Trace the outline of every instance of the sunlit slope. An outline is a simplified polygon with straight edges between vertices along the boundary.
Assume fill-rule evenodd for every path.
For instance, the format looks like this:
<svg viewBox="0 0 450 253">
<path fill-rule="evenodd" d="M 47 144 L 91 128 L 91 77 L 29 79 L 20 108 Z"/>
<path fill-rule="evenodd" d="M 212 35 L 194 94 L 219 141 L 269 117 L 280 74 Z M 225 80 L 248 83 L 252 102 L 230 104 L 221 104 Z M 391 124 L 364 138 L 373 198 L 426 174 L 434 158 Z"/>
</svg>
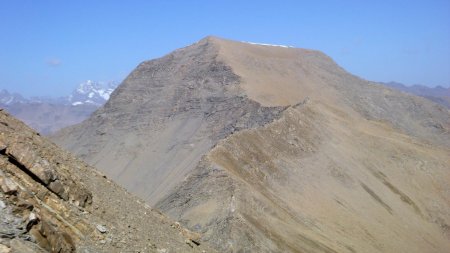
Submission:
<svg viewBox="0 0 450 253">
<path fill-rule="evenodd" d="M 256 252 L 444 252 L 450 248 L 450 187 L 448 183 L 450 179 L 450 150 L 446 148 L 437 148 L 400 133 L 384 123 L 362 120 L 339 110 L 313 101 L 286 110 L 282 118 L 262 128 L 247 130 L 237 133 L 222 141 L 208 154 L 191 176 L 164 201 L 158 204 L 162 210 L 208 236 L 212 243 L 219 246 L 222 250 L 235 251 L 246 249 Z"/>
<path fill-rule="evenodd" d="M 448 246 L 449 204 L 450 200 L 448 187 L 450 156 L 450 114 L 448 109 L 424 99 L 399 92 L 349 74 L 323 53 L 311 50 L 258 45 L 208 37 L 192 45 L 177 50 L 161 58 L 141 63 L 114 92 L 107 104 L 81 124 L 62 130 L 52 138 L 56 142 L 97 167 L 132 192 L 153 203 L 191 229 L 202 233 L 219 251 L 292 252 L 443 252 Z"/>
<path fill-rule="evenodd" d="M 208 39 L 216 44 L 219 49 L 219 59 L 223 60 L 240 78 L 240 86 L 249 98 L 265 106 L 279 106 L 294 105 L 306 98 L 311 98 L 322 103 L 341 108 L 349 113 L 356 112 L 364 118 L 388 121 L 392 125 L 410 134 L 431 141 L 450 146 L 450 114 L 448 109 L 433 103 L 425 99 L 405 94 L 401 92 L 387 88 L 376 83 L 364 80 L 347 72 L 334 62 L 331 58 L 319 51 L 305 49 L 258 45 L 232 41 L 212 37 Z"/>
</svg>

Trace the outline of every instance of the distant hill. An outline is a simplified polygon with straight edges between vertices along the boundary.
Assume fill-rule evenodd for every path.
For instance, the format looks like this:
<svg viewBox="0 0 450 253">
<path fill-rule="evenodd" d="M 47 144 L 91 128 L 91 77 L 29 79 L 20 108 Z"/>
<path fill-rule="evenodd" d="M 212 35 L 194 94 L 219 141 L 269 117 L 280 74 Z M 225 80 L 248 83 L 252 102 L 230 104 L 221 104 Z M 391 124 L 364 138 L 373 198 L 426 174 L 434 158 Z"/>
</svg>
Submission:
<svg viewBox="0 0 450 253">
<path fill-rule="evenodd" d="M 390 82 L 388 83 L 383 83 L 384 85 L 412 94 L 423 97 L 450 108 L 450 87 L 446 88 L 441 86 L 429 87 L 421 85 L 417 85 L 407 86 L 403 84 L 395 82 Z"/>
<path fill-rule="evenodd" d="M 194 231 L 199 233 L 220 252 L 406 252 L 447 252 L 450 247 L 450 170 L 450 110 L 424 98 L 408 94 L 362 79 L 347 72 L 322 52 L 276 45 L 243 43 L 214 37 L 207 37 L 189 46 L 176 50 L 161 58 L 142 62 L 112 94 L 110 100 L 82 123 L 60 130 L 50 138 L 54 141 L 100 169 L 111 178 Z"/>
<path fill-rule="evenodd" d="M 117 86 L 118 82 L 96 82 L 89 80 L 82 83 L 68 96 L 56 98 L 46 97 L 37 97 L 25 98 L 19 94 L 15 93 L 11 93 L 6 90 L 0 90 L 0 106 L 8 111 L 13 115 L 22 120 L 39 132 L 46 135 L 54 132 L 62 128 L 79 123 L 91 115 L 94 111 L 108 100 L 110 95 Z"/>
</svg>

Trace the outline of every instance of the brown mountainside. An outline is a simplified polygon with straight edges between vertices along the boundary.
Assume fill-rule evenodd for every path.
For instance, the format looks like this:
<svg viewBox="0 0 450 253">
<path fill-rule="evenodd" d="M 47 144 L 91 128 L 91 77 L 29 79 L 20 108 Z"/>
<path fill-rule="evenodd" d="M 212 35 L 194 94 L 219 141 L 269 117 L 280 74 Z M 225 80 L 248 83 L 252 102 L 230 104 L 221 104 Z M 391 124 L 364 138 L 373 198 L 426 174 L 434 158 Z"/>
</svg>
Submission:
<svg viewBox="0 0 450 253">
<path fill-rule="evenodd" d="M 92 168 L 72 156 L 38 134 L 21 122 L 1 110 L 0 117 L 0 252 L 19 252 L 23 253 L 34 252 L 192 252 L 212 251 L 204 245 L 196 245 L 200 240 L 198 234 L 190 232 L 151 208 Z"/>
<path fill-rule="evenodd" d="M 220 251 L 287 252 L 444 252 L 449 248 L 450 200 L 448 181 L 450 177 L 450 115 L 447 109 L 422 98 L 405 94 L 359 78 L 348 73 L 322 53 L 312 50 L 256 45 L 209 37 L 190 46 L 175 51 L 165 57 L 140 64 L 115 91 L 108 103 L 80 125 L 65 129 L 53 137 L 56 142 L 79 155 L 89 163 L 96 166 L 131 191 L 136 193 L 200 234 Z"/>
</svg>

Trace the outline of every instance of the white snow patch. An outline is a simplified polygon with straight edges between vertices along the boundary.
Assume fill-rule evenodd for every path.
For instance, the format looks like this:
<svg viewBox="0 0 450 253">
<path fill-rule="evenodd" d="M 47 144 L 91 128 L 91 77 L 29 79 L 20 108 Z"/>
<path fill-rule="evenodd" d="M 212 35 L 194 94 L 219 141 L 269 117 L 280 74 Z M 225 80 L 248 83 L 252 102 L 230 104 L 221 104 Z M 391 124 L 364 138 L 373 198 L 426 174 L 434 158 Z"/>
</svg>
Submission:
<svg viewBox="0 0 450 253">
<path fill-rule="evenodd" d="M 81 105 L 84 103 L 78 101 L 71 104 L 74 106 Z"/>
<path fill-rule="evenodd" d="M 255 45 L 270 46 L 275 47 L 290 48 L 295 48 L 292 46 L 282 45 L 270 44 L 262 43 L 248 42 L 244 41 L 242 42 L 250 44 Z"/>
<path fill-rule="evenodd" d="M 102 89 L 97 91 L 100 97 L 101 96 L 104 100 L 108 100 L 110 96 L 110 93 L 113 91 L 110 89 L 107 91 L 106 91 Z"/>
</svg>

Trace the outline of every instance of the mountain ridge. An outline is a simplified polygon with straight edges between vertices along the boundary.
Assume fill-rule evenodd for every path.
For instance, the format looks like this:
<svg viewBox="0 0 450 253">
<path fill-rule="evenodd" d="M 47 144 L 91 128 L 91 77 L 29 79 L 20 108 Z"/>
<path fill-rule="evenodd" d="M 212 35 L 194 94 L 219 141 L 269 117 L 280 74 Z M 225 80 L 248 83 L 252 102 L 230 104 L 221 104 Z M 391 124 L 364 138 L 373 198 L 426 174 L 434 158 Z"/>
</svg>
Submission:
<svg viewBox="0 0 450 253">
<path fill-rule="evenodd" d="M 383 252 L 388 251 L 439 252 L 448 247 L 446 227 L 450 222 L 445 180 L 450 177 L 447 167 L 450 141 L 450 114 L 447 109 L 425 99 L 390 89 L 347 73 L 326 55 L 317 51 L 252 44 L 208 37 L 157 59 L 142 62 L 111 95 L 110 100 L 83 123 L 63 130 L 52 136 L 53 140 L 104 172 L 115 180 L 191 229 L 204 235 L 205 239 L 222 252 L 256 251 L 261 252 Z M 440 196 L 435 207 L 426 198 L 431 195 Z M 432 164 L 434 176 L 423 164 Z M 422 233 L 429 233 L 426 239 L 415 236 Z M 432 248 L 426 241 L 433 241 L 437 248 Z M 360 210 L 367 210 L 371 216 Z"/>
<path fill-rule="evenodd" d="M 425 86 L 421 85 L 415 85 L 409 86 L 396 82 L 389 82 L 387 83 L 383 83 L 384 85 L 412 94 L 426 98 L 432 101 L 440 104 L 450 108 L 450 87 L 446 88 L 442 86 L 430 87 Z"/>
</svg>

